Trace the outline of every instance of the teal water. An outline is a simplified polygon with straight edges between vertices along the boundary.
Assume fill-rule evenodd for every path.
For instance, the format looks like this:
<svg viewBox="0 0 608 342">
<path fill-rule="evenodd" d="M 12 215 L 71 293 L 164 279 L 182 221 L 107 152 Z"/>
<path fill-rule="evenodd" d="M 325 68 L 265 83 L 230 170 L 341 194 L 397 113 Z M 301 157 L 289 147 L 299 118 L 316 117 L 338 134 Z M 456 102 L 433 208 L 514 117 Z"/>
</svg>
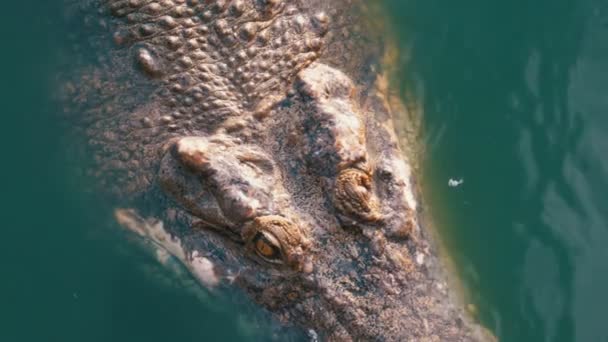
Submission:
<svg viewBox="0 0 608 342">
<path fill-rule="evenodd" d="M 479 318 L 504 341 L 608 341 L 608 331 L 605 327 L 608 279 L 608 162 L 608 115 L 608 2 L 592 0 L 570 1 L 563 0 L 511 1 L 385 0 L 403 58 L 400 78 L 403 91 L 416 97 L 422 110 L 423 130 L 420 138 L 425 148 L 422 162 L 424 195 L 435 223 L 478 312 Z M 269 329 L 238 307 L 186 290 L 161 271 L 155 269 L 146 256 L 132 253 L 111 228 L 106 205 L 81 190 L 87 185 L 64 164 L 66 131 L 52 118 L 61 110 L 51 99 L 56 68 L 67 64 L 65 51 L 72 28 L 64 26 L 62 0 L 45 2 L 3 5 L 2 92 L 2 206 L 0 212 L 3 272 L 0 288 L 0 341 L 168 341 L 268 340 Z M 448 187 L 449 178 L 465 180 L 458 188 Z"/>
<path fill-rule="evenodd" d="M 604 1 L 431 1 L 391 1 L 391 12 L 399 30 L 399 40 L 409 59 L 402 87 L 419 89 L 425 125 L 423 135 L 426 145 L 423 176 L 425 197 L 431 204 L 430 211 L 457 265 L 482 319 L 504 341 L 608 341 L 605 313 L 608 297 L 603 293 L 608 284 L 608 205 L 608 165 L 605 160 L 608 153 L 608 15 L 608 3 Z M 449 188 L 447 184 L 449 178 L 465 180 L 459 188 Z"/>
</svg>

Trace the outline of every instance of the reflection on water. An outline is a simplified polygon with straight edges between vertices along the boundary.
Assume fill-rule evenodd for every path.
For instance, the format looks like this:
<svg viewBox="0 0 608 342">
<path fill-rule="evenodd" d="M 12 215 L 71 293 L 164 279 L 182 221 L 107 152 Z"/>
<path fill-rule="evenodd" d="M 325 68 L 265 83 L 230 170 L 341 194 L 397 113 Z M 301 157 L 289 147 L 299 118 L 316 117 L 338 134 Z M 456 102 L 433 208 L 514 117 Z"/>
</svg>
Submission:
<svg viewBox="0 0 608 342">
<path fill-rule="evenodd" d="M 423 89 L 426 150 L 424 189 L 434 217 L 475 303 L 479 306 L 481 319 L 505 341 L 596 341 L 608 339 L 602 312 L 608 301 L 601 293 L 608 283 L 606 249 L 608 213 L 605 206 L 608 174 L 604 157 L 608 151 L 607 129 L 608 41 L 606 4 L 599 1 L 470 1 L 466 2 L 434 1 L 388 1 L 391 12 L 398 23 L 403 50 L 408 52 L 406 89 L 415 85 Z M 465 182 L 459 189 L 448 188 L 447 181 L 452 177 L 463 177 Z"/>
<path fill-rule="evenodd" d="M 420 94 L 423 107 L 425 151 L 423 186 L 429 209 L 453 257 L 483 321 L 505 341 L 607 341 L 604 312 L 608 299 L 602 292 L 608 287 L 608 160 L 608 115 L 608 28 L 608 4 L 598 0 L 481 1 L 417 0 L 385 0 L 396 24 L 402 51 L 408 54 L 402 78 L 404 91 Z M 9 86 L 4 85 L 3 150 L 3 252 L 8 252 L 2 285 L 3 302 L 1 341 L 97 341 L 235 340 L 268 339 L 271 334 L 222 301 L 199 301 L 199 296 L 165 284 L 162 272 L 150 277 L 148 258 L 126 253 L 117 236 L 105 233 L 107 209 L 98 209 L 98 202 L 80 193 L 85 184 L 62 165 L 60 138 L 66 133 L 51 119 L 59 110 L 48 101 L 55 65 L 70 65 L 59 52 L 75 28 L 62 26 L 62 0 L 37 4 L 12 4 L 3 8 L 10 46 L 3 50 L 2 65 L 11 67 L 4 76 Z M 450 178 L 465 180 L 459 187 L 448 187 Z"/>
</svg>

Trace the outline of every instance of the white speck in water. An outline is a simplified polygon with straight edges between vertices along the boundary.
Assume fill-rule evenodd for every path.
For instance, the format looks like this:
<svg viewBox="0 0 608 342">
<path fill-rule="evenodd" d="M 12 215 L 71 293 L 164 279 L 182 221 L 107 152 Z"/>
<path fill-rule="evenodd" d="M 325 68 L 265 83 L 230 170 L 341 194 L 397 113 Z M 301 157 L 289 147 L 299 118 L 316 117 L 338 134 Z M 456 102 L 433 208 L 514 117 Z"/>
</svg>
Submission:
<svg viewBox="0 0 608 342">
<path fill-rule="evenodd" d="M 464 182 L 464 180 L 462 179 L 454 179 L 450 178 L 448 182 L 448 186 L 451 187 L 457 187 L 463 184 Z"/>
</svg>

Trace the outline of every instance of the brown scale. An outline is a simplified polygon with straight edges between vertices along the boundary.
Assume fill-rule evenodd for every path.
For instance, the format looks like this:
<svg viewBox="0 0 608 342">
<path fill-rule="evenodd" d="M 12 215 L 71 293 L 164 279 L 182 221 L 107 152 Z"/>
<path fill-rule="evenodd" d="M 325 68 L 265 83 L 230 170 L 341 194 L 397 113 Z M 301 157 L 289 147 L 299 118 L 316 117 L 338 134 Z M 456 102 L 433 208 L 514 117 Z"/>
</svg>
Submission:
<svg viewBox="0 0 608 342">
<path fill-rule="evenodd" d="M 188 1 L 163 0 L 157 1 L 135 0 L 114 1 L 108 0 L 107 4 L 112 13 L 125 22 L 115 35 L 115 43 L 125 47 L 135 47 L 134 56 L 142 71 L 153 80 L 158 80 L 159 88 L 155 94 L 171 111 L 202 115 L 209 122 L 221 123 L 229 117 L 254 114 L 257 119 L 266 116 L 272 106 L 282 98 L 295 75 L 303 68 L 319 57 L 319 52 L 323 47 L 323 15 L 312 18 L 295 9 L 299 2 L 282 0 Z M 178 126 L 186 124 L 178 120 L 172 124 Z M 201 127 L 211 132 L 216 127 Z"/>
</svg>

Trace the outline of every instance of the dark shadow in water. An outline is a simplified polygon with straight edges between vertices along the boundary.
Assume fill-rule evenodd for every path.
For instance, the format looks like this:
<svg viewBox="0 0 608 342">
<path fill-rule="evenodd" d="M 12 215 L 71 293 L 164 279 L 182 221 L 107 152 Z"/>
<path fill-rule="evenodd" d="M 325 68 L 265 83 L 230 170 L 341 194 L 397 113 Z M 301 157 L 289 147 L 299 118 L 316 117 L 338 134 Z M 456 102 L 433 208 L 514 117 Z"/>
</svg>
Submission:
<svg viewBox="0 0 608 342">
<path fill-rule="evenodd" d="M 462 272 L 464 279 L 479 307 L 482 320 L 496 331 L 502 341 L 570 341 L 574 339 L 573 312 L 574 250 L 543 220 L 544 196 L 555 184 L 559 193 L 568 200 L 571 208 L 579 207 L 563 173 L 567 156 L 575 153 L 580 143 L 583 126 L 580 116 L 570 112 L 568 100 L 571 73 L 582 51 L 588 21 L 596 4 L 575 0 L 505 1 L 388 0 L 387 4 L 398 30 L 403 50 L 409 54 L 404 69 L 408 79 L 402 83 L 405 90 L 422 89 L 419 95 L 423 97 L 426 146 L 425 178 L 427 199 L 446 210 L 431 210 Z M 542 246 L 556 270 L 547 270 L 546 276 L 531 284 L 526 273 L 527 253 L 536 241 Z M 522 138 L 528 137 L 537 179 L 531 179 L 522 161 Z M 448 178 L 463 176 L 466 181 L 461 189 L 449 189 L 446 185 Z M 539 300 L 549 302 L 552 312 L 541 312 L 535 303 L 544 295 L 555 296 Z M 546 270 L 534 270 L 542 274 Z"/>
</svg>

